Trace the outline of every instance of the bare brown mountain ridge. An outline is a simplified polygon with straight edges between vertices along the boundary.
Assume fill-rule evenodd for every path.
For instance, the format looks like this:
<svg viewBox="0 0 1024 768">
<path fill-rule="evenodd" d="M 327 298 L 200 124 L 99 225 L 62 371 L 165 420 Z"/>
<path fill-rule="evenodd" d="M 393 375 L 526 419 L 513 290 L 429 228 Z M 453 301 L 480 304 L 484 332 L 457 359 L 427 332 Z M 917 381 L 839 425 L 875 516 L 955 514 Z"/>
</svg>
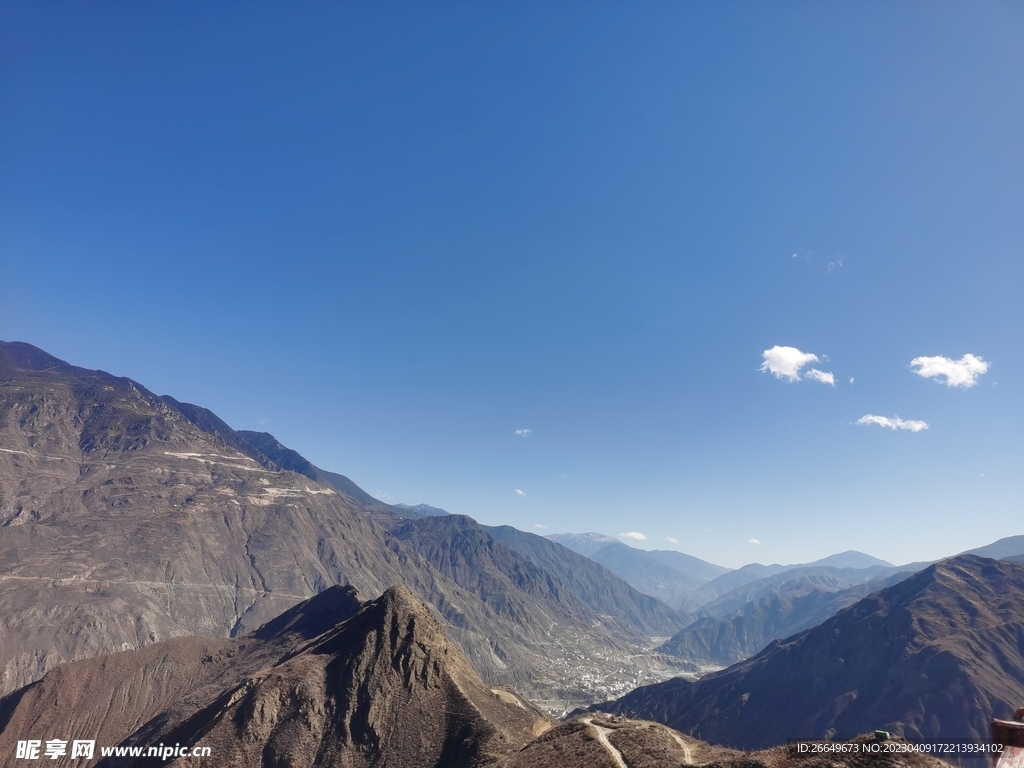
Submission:
<svg viewBox="0 0 1024 768">
<path fill-rule="evenodd" d="M 817 626 L 770 645 L 758 655 L 692 683 L 681 679 L 643 687 L 613 702 L 595 705 L 595 709 L 624 713 L 660 722 L 718 744 L 743 749 L 756 749 L 775 745 L 789 738 L 848 738 L 879 727 L 910 738 L 986 741 L 991 717 L 1009 717 L 1024 698 L 1024 565 L 963 554 L 938 563 L 894 585 L 867 596 Z"/>
<path fill-rule="evenodd" d="M 552 625 L 531 621 L 528 605 L 541 597 L 511 578 L 503 603 L 460 585 L 387 528 L 407 520 L 381 504 L 372 505 L 304 474 L 285 470 L 208 410 L 156 395 L 129 379 L 69 365 L 25 343 L 0 343 L 0 689 L 7 692 L 34 680 L 59 663 L 184 635 L 243 635 L 283 610 L 335 584 L 351 584 L 370 597 L 382 594 L 389 584 L 405 584 L 433 608 L 481 674 L 490 682 L 514 685 L 541 698 L 585 700 L 602 694 L 576 684 L 564 659 L 553 659 L 549 648 L 570 647 L 597 669 L 625 670 L 623 684 L 651 675 L 661 661 L 638 659 L 644 636 L 669 634 L 689 622 L 687 617 L 630 588 L 604 569 L 590 573 L 609 598 L 599 613 L 581 594 L 581 584 L 561 580 L 555 558 L 539 570 L 556 590 L 537 603 L 537 613 L 556 617 Z M 489 560 L 489 567 L 526 567 L 524 556 L 507 552 Z M 525 607 L 514 615 L 502 609 L 511 600 Z M 608 648 L 622 652 L 614 659 L 599 657 Z"/>
<path fill-rule="evenodd" d="M 143 746 L 180 743 L 210 747 L 214 764 L 230 766 L 453 766 L 488 765 L 522 747 L 551 724 L 544 714 L 508 693 L 486 686 L 460 651 L 449 640 L 429 608 L 403 587 L 390 588 L 377 600 L 361 603 L 352 588 L 332 587 L 247 636 L 233 639 L 177 638 L 136 650 L 63 665 L 29 686 L 0 700 L 0 754 L 14 754 L 14 740 L 37 734 L 62 734 L 69 738 L 95 738 L 99 745 Z M 190 759 L 130 758 L 106 757 L 98 765 L 190 765 Z M 71 765 L 77 762 L 68 757 L 48 764 Z"/>
</svg>

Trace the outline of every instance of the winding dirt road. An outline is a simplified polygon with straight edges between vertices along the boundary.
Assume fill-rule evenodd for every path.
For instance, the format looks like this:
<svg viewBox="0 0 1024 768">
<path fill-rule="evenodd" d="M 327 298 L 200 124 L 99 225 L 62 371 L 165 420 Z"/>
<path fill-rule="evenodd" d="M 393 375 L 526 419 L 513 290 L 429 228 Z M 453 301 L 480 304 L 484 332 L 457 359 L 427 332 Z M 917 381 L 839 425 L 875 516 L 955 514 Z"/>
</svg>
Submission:
<svg viewBox="0 0 1024 768">
<path fill-rule="evenodd" d="M 619 750 L 612 745 L 608 739 L 608 735 L 612 730 L 593 724 L 592 718 L 586 717 L 581 720 L 596 731 L 598 740 L 608 752 L 618 768 L 628 768 Z"/>
</svg>

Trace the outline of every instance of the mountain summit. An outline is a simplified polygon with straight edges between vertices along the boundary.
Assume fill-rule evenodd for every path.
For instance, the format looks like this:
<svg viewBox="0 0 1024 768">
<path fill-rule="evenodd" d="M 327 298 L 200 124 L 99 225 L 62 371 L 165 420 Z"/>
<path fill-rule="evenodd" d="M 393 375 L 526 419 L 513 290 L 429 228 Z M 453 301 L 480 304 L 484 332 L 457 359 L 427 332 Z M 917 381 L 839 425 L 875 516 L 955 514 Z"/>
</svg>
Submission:
<svg viewBox="0 0 1024 768">
<path fill-rule="evenodd" d="M 71 734 L 94 733 L 102 743 L 135 746 L 178 743 L 208 746 L 219 765 L 388 766 L 437 765 L 468 767 L 490 763 L 517 750 L 549 726 L 545 716 L 511 694 L 485 685 L 458 649 L 448 639 L 427 606 L 404 587 L 389 588 L 379 599 L 358 606 L 353 592 L 336 587 L 304 603 L 248 637 L 232 640 L 176 639 L 142 649 L 64 665 L 36 683 L 0 701 L 0 750 L 14 749 L 13 734 L 38 732 Z M 316 624 L 334 618 L 331 626 L 308 638 Z M 162 764 L 158 759 L 134 761 L 133 765 Z"/>
</svg>

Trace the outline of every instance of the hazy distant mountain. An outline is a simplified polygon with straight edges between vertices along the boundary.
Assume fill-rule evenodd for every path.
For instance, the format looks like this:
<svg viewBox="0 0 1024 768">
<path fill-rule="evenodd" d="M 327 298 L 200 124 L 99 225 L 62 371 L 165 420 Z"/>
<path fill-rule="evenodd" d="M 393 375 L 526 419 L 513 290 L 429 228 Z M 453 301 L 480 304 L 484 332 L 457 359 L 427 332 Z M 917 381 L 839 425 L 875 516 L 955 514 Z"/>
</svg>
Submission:
<svg viewBox="0 0 1024 768">
<path fill-rule="evenodd" d="M 1005 559 L 1013 556 L 1024 555 L 1024 535 L 1018 535 L 1009 537 L 1003 538 L 991 544 L 967 551 L 963 554 L 974 554 L 983 557 L 987 557 L 997 559 Z"/>
<path fill-rule="evenodd" d="M 676 611 L 655 598 L 635 589 L 603 566 L 584 556 L 568 550 L 547 538 L 506 526 L 483 526 L 485 530 L 504 545 L 554 576 L 578 599 L 600 614 L 614 616 L 618 620 L 624 621 L 646 635 L 657 636 L 689 624 L 693 616 Z"/>
<path fill-rule="evenodd" d="M 681 610 L 693 612 L 723 595 L 731 592 L 745 585 L 772 576 L 790 569 L 790 566 L 774 565 L 764 565 L 757 563 L 752 563 L 727 572 L 715 578 L 689 593 L 682 596 L 678 604 Z"/>
<path fill-rule="evenodd" d="M 705 615 L 728 616 L 748 604 L 767 595 L 784 593 L 794 596 L 814 591 L 835 592 L 891 575 L 895 569 L 882 566 L 874 566 L 867 568 L 839 568 L 828 566 L 800 566 L 782 571 L 744 584 L 715 598 L 701 607 L 700 613 Z"/>
<path fill-rule="evenodd" d="M 871 593 L 907 578 L 911 572 L 904 572 L 836 591 L 823 588 L 820 579 L 801 577 L 775 584 L 764 593 L 755 595 L 732 613 L 724 616 L 710 615 L 701 617 L 660 646 L 659 650 L 690 660 L 706 661 L 722 665 L 729 665 L 758 653 L 774 640 L 786 638 L 817 625 Z"/>
<path fill-rule="evenodd" d="M 640 688 L 623 698 L 594 707 L 606 711 L 620 711 L 659 721 L 685 732 L 698 732 L 704 740 L 740 748 L 759 748 L 797 737 L 850 737 L 879 727 L 914 738 L 986 740 L 991 717 L 1007 718 L 1024 699 L 1024 565 L 965 555 L 942 561 L 894 585 L 866 597 L 817 626 L 782 642 L 776 641 L 755 657 L 689 684 L 680 680 Z"/>
<path fill-rule="evenodd" d="M 802 577 L 819 580 L 817 588 L 833 591 L 846 588 L 895 571 L 895 567 L 885 562 L 859 552 L 849 551 L 805 565 L 765 565 L 753 563 L 723 574 L 683 596 L 675 603 L 683 610 L 709 612 L 721 616 L 730 613 L 749 601 L 768 592 L 776 584 Z M 866 563 L 867 565 L 842 566 L 841 563 Z"/>
<path fill-rule="evenodd" d="M 850 550 L 835 554 L 804 565 L 811 566 L 826 566 L 844 569 L 865 569 L 877 566 L 886 567 L 893 567 L 893 564 L 858 551 Z"/>
<path fill-rule="evenodd" d="M 550 726 L 545 716 L 512 694 L 487 687 L 457 648 L 449 641 L 429 609 L 404 587 L 389 589 L 379 599 L 359 606 L 355 593 L 335 586 L 246 637 L 234 639 L 178 638 L 141 649 L 64 665 L 25 689 L 0 700 L 0 751 L 14 755 L 15 739 L 32 733 L 85 734 L 102 744 L 126 746 L 181 743 L 210 745 L 217 765 L 372 766 L 444 765 L 469 767 L 486 764 L 514 752 Z M 134 765 L 167 764 L 158 759 L 134 761 Z"/>
<path fill-rule="evenodd" d="M 619 540 L 611 536 L 592 532 L 590 533 L 578 533 L 550 534 L 545 537 L 579 554 L 589 557 L 605 545 L 611 543 L 619 543 Z"/>
<path fill-rule="evenodd" d="M 639 591 L 657 598 L 676 608 L 684 597 L 718 575 L 724 573 L 727 569 L 682 553 L 667 551 L 650 552 L 631 547 L 612 537 L 594 533 L 579 534 L 554 534 L 546 537 L 591 559 L 607 568 Z"/>
<path fill-rule="evenodd" d="M 451 514 L 445 510 L 425 504 L 409 505 L 400 503 L 393 506 L 404 512 L 411 513 L 411 516 L 420 517 L 441 516 Z"/>
<path fill-rule="evenodd" d="M 682 573 L 691 575 L 701 582 L 706 583 L 731 570 L 722 566 L 714 564 L 684 553 L 672 550 L 644 550 L 647 556 Z"/>
</svg>

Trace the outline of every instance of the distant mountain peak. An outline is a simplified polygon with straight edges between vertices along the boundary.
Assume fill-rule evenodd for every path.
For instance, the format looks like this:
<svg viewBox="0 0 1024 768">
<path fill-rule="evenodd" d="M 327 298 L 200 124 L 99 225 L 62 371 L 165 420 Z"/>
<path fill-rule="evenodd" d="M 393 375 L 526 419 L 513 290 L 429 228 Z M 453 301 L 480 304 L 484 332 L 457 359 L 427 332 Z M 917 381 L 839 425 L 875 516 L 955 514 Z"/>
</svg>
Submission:
<svg viewBox="0 0 1024 768">
<path fill-rule="evenodd" d="M 423 503 L 415 505 L 410 505 L 402 503 L 398 503 L 393 506 L 419 517 L 447 516 L 451 514 L 446 510 Z"/>
<path fill-rule="evenodd" d="M 611 543 L 621 543 L 618 538 L 593 532 L 581 533 L 551 534 L 545 537 L 580 554 L 589 557 L 602 547 Z"/>
</svg>

